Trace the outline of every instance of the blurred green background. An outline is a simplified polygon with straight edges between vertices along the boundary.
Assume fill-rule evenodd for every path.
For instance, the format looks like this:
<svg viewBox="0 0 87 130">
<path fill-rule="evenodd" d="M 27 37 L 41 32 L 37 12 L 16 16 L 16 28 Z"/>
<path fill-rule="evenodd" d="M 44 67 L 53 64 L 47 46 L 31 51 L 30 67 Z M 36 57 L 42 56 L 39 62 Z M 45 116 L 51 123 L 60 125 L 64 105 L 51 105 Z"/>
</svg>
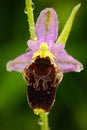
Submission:
<svg viewBox="0 0 87 130">
<path fill-rule="evenodd" d="M 11 73 L 6 71 L 6 63 L 10 60 L 23 53 L 26 51 L 27 45 L 26 43 L 29 37 L 27 18 L 26 14 L 24 14 L 25 2 L 24 0 L 7 0 L 3 1 L 0 1 L 0 130 L 40 130 L 40 126 L 37 125 L 39 117 L 33 114 L 32 110 L 29 108 L 26 97 L 26 84 L 22 77 L 22 75 L 16 72 L 11 72 Z M 64 78 L 57 91 L 56 101 L 54 106 L 49 115 L 49 122 L 51 129 L 52 130 L 87 130 L 87 0 L 33 0 L 34 4 L 34 8 L 35 22 L 41 10 L 47 7 L 53 7 L 56 11 L 58 15 L 59 21 L 59 33 L 60 33 L 73 7 L 80 2 L 82 3 L 81 7 L 78 12 L 75 19 L 72 29 L 67 42 L 66 49 L 69 53 L 82 62 L 84 66 L 84 70 L 82 72 L 78 73 L 68 73 L 64 74 Z"/>
</svg>

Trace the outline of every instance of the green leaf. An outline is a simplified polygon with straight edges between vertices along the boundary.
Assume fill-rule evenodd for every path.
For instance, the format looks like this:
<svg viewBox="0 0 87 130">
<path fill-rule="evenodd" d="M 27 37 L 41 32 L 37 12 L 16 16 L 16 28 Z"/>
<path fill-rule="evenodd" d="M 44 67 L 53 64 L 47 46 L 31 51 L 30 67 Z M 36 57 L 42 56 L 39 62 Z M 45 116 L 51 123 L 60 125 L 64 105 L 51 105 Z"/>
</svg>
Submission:
<svg viewBox="0 0 87 130">
<path fill-rule="evenodd" d="M 56 42 L 57 43 L 61 42 L 62 43 L 65 45 L 67 40 L 72 27 L 73 22 L 76 14 L 81 5 L 81 3 L 80 3 L 74 7 L 65 25 L 61 33 Z"/>
</svg>

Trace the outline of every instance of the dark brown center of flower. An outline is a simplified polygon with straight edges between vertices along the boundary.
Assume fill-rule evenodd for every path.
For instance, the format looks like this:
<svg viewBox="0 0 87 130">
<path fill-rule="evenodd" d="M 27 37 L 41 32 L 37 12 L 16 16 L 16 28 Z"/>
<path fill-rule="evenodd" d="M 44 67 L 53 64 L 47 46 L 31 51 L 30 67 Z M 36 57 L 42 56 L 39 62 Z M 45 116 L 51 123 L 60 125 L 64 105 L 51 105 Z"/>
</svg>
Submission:
<svg viewBox="0 0 87 130">
<path fill-rule="evenodd" d="M 44 111 L 49 111 L 51 108 L 54 102 L 55 97 L 56 93 L 56 87 L 60 81 L 62 74 L 61 76 L 61 71 L 56 68 L 55 68 L 53 64 L 51 64 L 49 57 L 43 58 L 37 57 L 37 58 L 34 63 L 33 63 L 24 70 L 24 76 L 28 84 L 27 89 L 27 97 L 29 104 L 30 105 L 32 109 L 39 108 L 46 110 Z"/>
</svg>

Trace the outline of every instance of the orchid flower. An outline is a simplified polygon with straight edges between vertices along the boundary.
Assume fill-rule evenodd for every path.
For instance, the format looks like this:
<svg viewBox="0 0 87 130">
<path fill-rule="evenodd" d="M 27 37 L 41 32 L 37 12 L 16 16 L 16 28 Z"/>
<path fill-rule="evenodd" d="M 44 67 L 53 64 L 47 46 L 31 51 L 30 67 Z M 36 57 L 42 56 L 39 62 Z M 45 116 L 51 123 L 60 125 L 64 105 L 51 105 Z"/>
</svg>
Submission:
<svg viewBox="0 0 87 130">
<path fill-rule="evenodd" d="M 55 99 L 56 91 L 56 87 L 61 81 L 63 77 L 63 73 L 70 72 L 81 72 L 79 71 L 83 70 L 83 65 L 77 60 L 67 53 L 65 49 L 65 45 L 64 43 L 66 42 L 70 29 L 67 28 L 68 31 L 67 32 L 66 30 L 67 24 L 72 24 L 73 18 L 74 20 L 75 10 L 74 11 L 74 12 L 72 21 L 70 22 L 71 19 L 69 18 L 68 22 L 65 27 L 65 28 L 59 37 L 59 39 L 57 38 L 58 36 L 58 20 L 57 15 L 54 9 L 52 8 L 47 8 L 42 11 L 41 12 L 37 20 L 35 27 L 35 35 L 37 36 L 37 40 L 28 40 L 27 44 L 29 49 L 29 51 L 19 56 L 13 60 L 9 61 L 7 64 L 7 70 L 10 71 L 17 71 L 23 74 L 23 76 L 27 83 L 27 98 L 30 106 L 33 110 L 37 112 L 37 109 L 39 109 L 39 111 L 43 111 L 43 110 L 47 112 L 50 110 L 53 105 Z M 65 37 L 63 36 L 63 40 L 61 37 L 62 35 L 65 35 Z"/>
</svg>

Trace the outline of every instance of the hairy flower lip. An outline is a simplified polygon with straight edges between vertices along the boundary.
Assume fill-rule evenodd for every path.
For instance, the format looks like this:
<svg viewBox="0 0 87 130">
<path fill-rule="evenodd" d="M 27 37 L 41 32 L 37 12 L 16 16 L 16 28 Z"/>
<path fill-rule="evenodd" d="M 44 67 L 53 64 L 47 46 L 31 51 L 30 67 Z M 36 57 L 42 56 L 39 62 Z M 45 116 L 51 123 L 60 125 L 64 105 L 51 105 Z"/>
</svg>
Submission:
<svg viewBox="0 0 87 130">
<path fill-rule="evenodd" d="M 48 89 L 44 91 L 41 89 L 37 91 L 32 87 L 27 86 L 27 100 L 29 105 L 33 110 L 34 111 L 36 109 L 41 109 L 45 111 L 45 112 L 49 112 L 53 105 L 54 105 L 56 94 L 56 90 L 58 90 L 54 87 Z"/>
<path fill-rule="evenodd" d="M 26 81 L 30 79 L 29 78 L 28 70 L 30 66 L 33 66 L 35 67 L 37 74 L 37 78 L 39 78 L 39 75 L 43 77 L 44 78 L 46 74 L 46 73 L 49 74 L 49 73 L 46 72 L 45 74 L 45 69 L 46 67 L 44 66 L 50 66 L 50 65 L 54 67 L 52 68 L 54 68 L 56 73 L 55 76 L 55 83 L 57 83 L 56 79 L 59 78 L 58 83 L 60 83 L 63 77 L 63 75 L 62 71 L 56 66 L 57 65 L 50 61 L 52 60 L 48 57 L 44 58 L 40 58 L 40 56 L 39 56 L 35 59 L 34 63 L 33 61 L 30 65 L 27 65 L 23 72 L 23 76 L 25 80 L 28 84 L 28 85 L 31 84 Z M 36 66 L 37 68 L 39 64 L 39 70 L 41 71 L 37 71 Z M 34 71 L 32 73 L 35 74 Z M 32 67 L 31 68 L 32 71 Z M 29 72 L 31 73 L 31 71 Z M 40 79 L 42 79 L 41 77 Z"/>
<path fill-rule="evenodd" d="M 61 82 L 63 74 L 62 73 L 57 67 L 56 65 L 52 64 L 49 57 L 43 58 L 37 57 L 37 59 L 30 65 L 25 68 L 27 69 L 25 69 L 23 74 L 26 81 L 28 85 L 27 88 L 27 99 L 30 106 L 33 110 L 36 109 L 42 109 L 47 112 L 51 109 L 55 100 L 56 92 L 56 86 Z"/>
</svg>

